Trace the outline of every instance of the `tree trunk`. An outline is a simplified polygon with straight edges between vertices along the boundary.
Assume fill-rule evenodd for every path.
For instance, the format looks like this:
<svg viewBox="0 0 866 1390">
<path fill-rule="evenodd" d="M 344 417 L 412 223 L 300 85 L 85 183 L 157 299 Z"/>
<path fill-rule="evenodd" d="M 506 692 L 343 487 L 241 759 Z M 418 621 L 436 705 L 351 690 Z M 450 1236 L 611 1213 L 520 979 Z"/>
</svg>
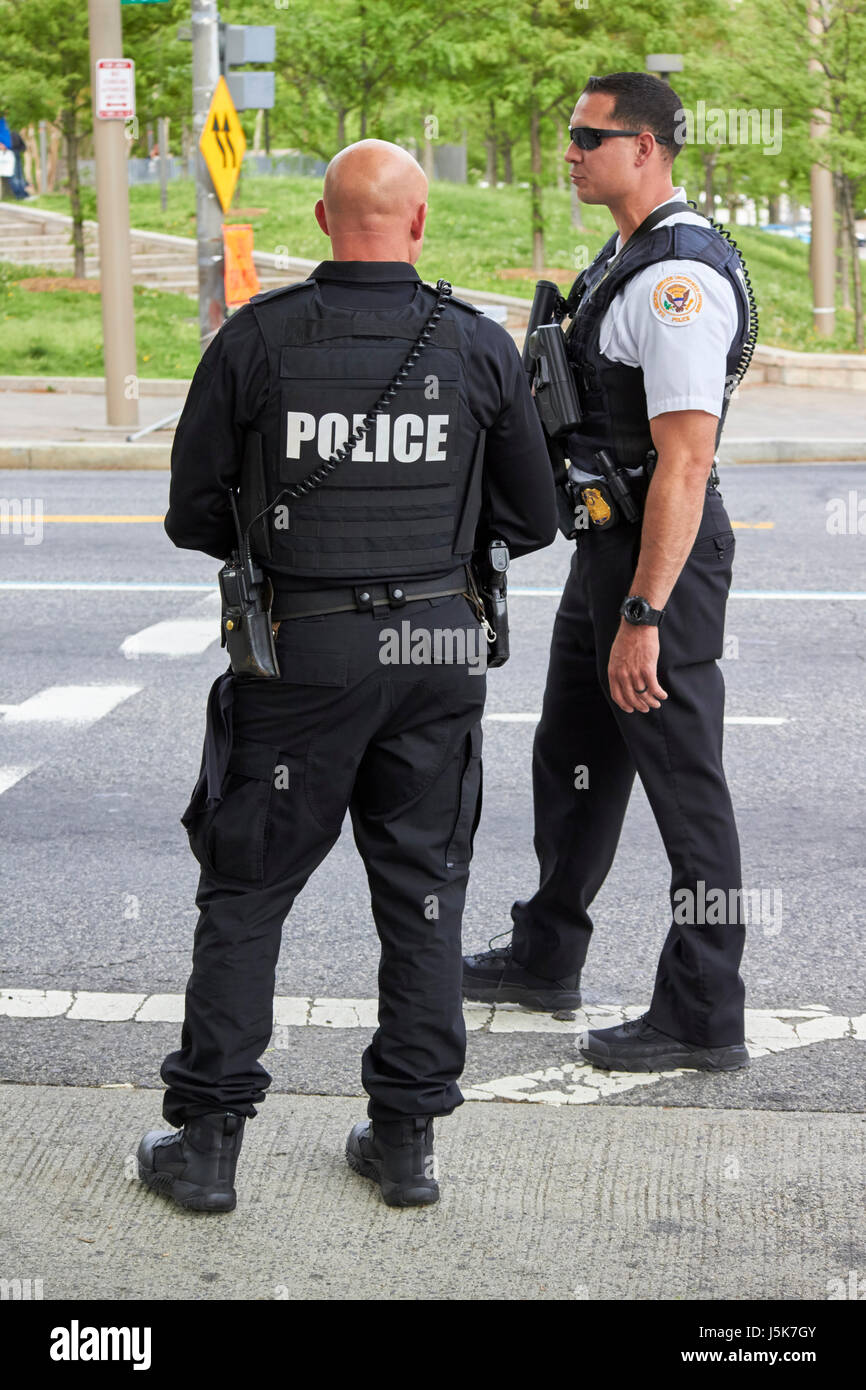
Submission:
<svg viewBox="0 0 866 1390">
<path fill-rule="evenodd" d="M 735 191 L 735 172 L 733 166 L 730 166 L 728 171 L 727 184 L 728 223 L 734 227 L 736 224 L 736 212 L 740 202 L 739 198 Z"/>
<path fill-rule="evenodd" d="M 702 154 L 702 160 L 704 167 L 704 214 L 710 217 L 714 217 L 715 205 L 714 182 L 714 170 L 717 158 L 717 154 Z"/>
<path fill-rule="evenodd" d="M 30 184 L 35 193 L 39 193 L 41 188 L 41 170 L 37 128 L 32 123 L 21 133 L 25 141 L 26 149 L 23 158 L 23 169 L 25 181 Z"/>
<path fill-rule="evenodd" d="M 489 118 L 488 134 L 485 142 L 486 154 L 486 181 L 490 187 L 495 187 L 497 183 L 497 146 L 495 108 L 495 104 L 491 99 L 488 110 Z"/>
<path fill-rule="evenodd" d="M 343 149 L 346 143 L 346 121 L 347 109 L 343 108 L 339 108 L 337 114 L 337 149 Z"/>
<path fill-rule="evenodd" d="M 359 17 L 361 26 L 360 37 L 361 60 L 360 67 L 361 106 L 360 113 L 360 139 L 366 138 L 367 122 L 367 106 L 369 94 L 367 84 L 367 46 L 366 23 L 366 6 L 362 3 L 359 7 Z"/>
<path fill-rule="evenodd" d="M 86 272 L 78 158 L 79 136 L 77 130 L 75 109 L 67 108 L 62 112 L 61 119 L 66 142 L 67 170 L 71 214 L 73 219 L 72 234 L 74 254 L 74 277 L 84 279 Z"/>
<path fill-rule="evenodd" d="M 435 176 L 434 163 L 434 144 L 428 132 L 428 115 L 422 112 L 422 121 L 421 164 L 428 182 L 432 182 Z"/>
<path fill-rule="evenodd" d="M 780 222 L 781 218 L 781 201 L 779 197 L 768 197 L 768 221 L 772 224 L 776 224 Z"/>
<path fill-rule="evenodd" d="M 836 187 L 836 205 L 839 211 L 836 248 L 837 286 L 840 297 L 840 308 L 851 311 L 850 272 L 850 251 L 846 219 L 843 175 L 838 173 L 833 176 Z"/>
<path fill-rule="evenodd" d="M 530 184 L 530 211 L 532 234 L 532 267 L 534 272 L 539 274 L 543 271 L 545 253 L 541 179 L 542 175 L 542 153 L 540 135 L 540 119 L 537 107 L 533 104 L 530 117 L 530 139 L 531 161 Z"/>
<path fill-rule="evenodd" d="M 843 206 L 852 262 L 854 311 L 855 319 L 855 339 L 857 350 L 862 352 L 864 348 L 864 322 L 861 265 L 860 261 L 853 204 L 853 180 L 844 175 L 842 181 Z"/>
<path fill-rule="evenodd" d="M 514 183 L 512 154 L 513 142 L 510 138 L 503 136 L 501 139 L 503 158 L 503 179 L 507 186 Z"/>
<path fill-rule="evenodd" d="M 564 190 L 565 186 L 564 151 L 565 153 L 564 138 L 561 127 L 561 123 L 558 119 L 555 121 L 556 139 L 556 187 L 558 191 Z"/>
<path fill-rule="evenodd" d="M 60 113 L 51 127 L 47 157 L 46 192 L 54 192 L 57 176 L 58 158 L 62 134 L 59 124 Z"/>
</svg>

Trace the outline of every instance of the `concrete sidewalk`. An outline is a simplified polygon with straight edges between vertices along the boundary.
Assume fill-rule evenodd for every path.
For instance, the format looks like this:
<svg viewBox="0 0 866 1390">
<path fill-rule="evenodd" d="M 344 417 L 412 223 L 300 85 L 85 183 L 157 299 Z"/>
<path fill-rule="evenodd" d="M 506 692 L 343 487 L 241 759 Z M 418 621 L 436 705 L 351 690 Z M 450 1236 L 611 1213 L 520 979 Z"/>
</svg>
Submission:
<svg viewBox="0 0 866 1390">
<path fill-rule="evenodd" d="M 238 1208 L 226 1217 L 187 1213 L 146 1189 L 134 1175 L 136 1146 L 146 1128 L 161 1127 L 161 1091 L 2 1085 L 4 1171 L 0 1211 L 4 1235 L 3 1277 L 43 1280 L 44 1299 L 553 1300 L 639 1299 L 822 1300 L 845 1283 L 866 1249 L 862 1196 L 866 1126 L 862 1115 L 486 1103 L 468 1102 L 436 1125 L 441 1201 L 430 1209 L 388 1209 L 375 1186 L 349 1171 L 342 1153 L 348 1129 L 365 1114 L 364 1099 L 272 1094 L 247 1126 L 238 1169 Z"/>
<path fill-rule="evenodd" d="M 131 429 L 106 425 L 102 380 L 46 378 L 40 389 L 39 378 L 23 378 L 20 387 L 12 377 L 0 378 L 0 468 L 168 468 L 174 424 L 131 444 L 125 440 Z M 732 400 L 720 454 L 721 463 L 866 460 L 866 393 L 861 391 L 827 390 L 762 384 L 742 387 Z M 187 390 L 186 382 L 141 382 L 140 429 L 181 410 Z"/>
</svg>

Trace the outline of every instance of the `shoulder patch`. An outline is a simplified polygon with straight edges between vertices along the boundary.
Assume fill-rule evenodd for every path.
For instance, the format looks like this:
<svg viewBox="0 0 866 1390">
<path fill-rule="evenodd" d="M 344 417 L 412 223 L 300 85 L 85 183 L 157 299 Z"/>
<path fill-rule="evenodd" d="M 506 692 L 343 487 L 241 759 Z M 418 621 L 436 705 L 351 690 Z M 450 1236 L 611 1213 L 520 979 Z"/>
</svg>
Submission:
<svg viewBox="0 0 866 1390">
<path fill-rule="evenodd" d="M 668 274 L 656 280 L 652 285 L 650 291 L 650 308 L 655 317 L 664 323 L 675 324 L 687 324 L 694 321 L 701 313 L 703 306 L 703 293 L 697 280 L 691 275 Z"/>
</svg>

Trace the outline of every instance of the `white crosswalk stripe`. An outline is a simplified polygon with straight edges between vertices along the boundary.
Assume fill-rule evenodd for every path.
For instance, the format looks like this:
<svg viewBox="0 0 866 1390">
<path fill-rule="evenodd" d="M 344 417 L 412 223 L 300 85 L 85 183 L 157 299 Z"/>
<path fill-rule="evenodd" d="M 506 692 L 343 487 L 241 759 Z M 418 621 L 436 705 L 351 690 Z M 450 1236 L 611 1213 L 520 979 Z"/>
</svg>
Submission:
<svg viewBox="0 0 866 1390">
<path fill-rule="evenodd" d="M 34 770 L 34 766 L 25 767 L 21 766 L 0 766 L 0 794 L 6 791 L 27 776 L 30 772 Z"/>
<path fill-rule="evenodd" d="M 46 688 L 17 705 L 7 706 L 3 717 L 5 724 L 44 723 L 83 726 L 93 723 L 109 713 L 122 702 L 139 692 L 141 686 L 123 685 L 59 685 Z"/>
<path fill-rule="evenodd" d="M 561 1036 L 550 1045 L 560 1050 L 569 1039 L 570 1057 L 540 1070 L 520 1075 L 507 1075 L 460 1088 L 466 1100 L 504 1100 L 557 1105 L 590 1103 L 604 1097 L 693 1073 L 680 1069 L 657 1073 L 604 1072 L 589 1066 L 576 1052 L 577 1035 L 588 1029 L 608 1027 L 643 1014 L 647 1005 L 596 1004 L 577 1011 L 572 1020 L 522 1010 L 519 1006 L 466 1003 L 463 1008 L 467 1031 L 494 1035 L 542 1033 Z M 17 1019 L 62 1018 L 75 1022 L 181 1024 L 184 1014 L 184 995 L 21 989 L 0 990 L 0 1016 Z M 752 1059 L 836 1039 L 866 1040 L 866 1012 L 857 1016 L 831 1013 L 825 1005 L 813 1004 L 792 1008 L 746 1010 L 746 1043 Z M 278 996 L 274 1000 L 271 1048 L 289 1051 L 296 1028 L 355 1029 L 371 1031 L 377 1026 L 378 1001 L 374 999 Z"/>
<path fill-rule="evenodd" d="M 119 650 L 128 659 L 154 655 L 173 657 L 181 657 L 200 654 L 220 638 L 219 622 L 210 617 L 178 619 L 159 622 L 125 638 Z"/>
</svg>

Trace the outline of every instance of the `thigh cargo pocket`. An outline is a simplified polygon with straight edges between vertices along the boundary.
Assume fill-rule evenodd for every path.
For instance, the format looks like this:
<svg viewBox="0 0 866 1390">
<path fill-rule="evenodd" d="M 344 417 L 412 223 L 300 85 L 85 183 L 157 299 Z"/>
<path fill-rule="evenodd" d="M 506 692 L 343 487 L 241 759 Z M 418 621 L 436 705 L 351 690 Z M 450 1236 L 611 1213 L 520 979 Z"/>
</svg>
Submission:
<svg viewBox="0 0 866 1390">
<path fill-rule="evenodd" d="M 450 868 L 468 865 L 471 858 L 475 834 L 481 815 L 483 782 L 482 767 L 482 731 L 480 722 L 469 731 L 466 740 L 467 757 L 460 785 L 458 813 L 453 833 L 446 850 L 446 866 Z"/>
<path fill-rule="evenodd" d="M 221 878 L 232 878 L 253 886 L 262 886 L 265 872 L 265 861 L 272 822 L 275 788 L 287 784 L 290 776 L 287 761 L 282 760 L 279 750 L 266 745 L 237 740 L 232 750 L 219 804 L 195 819 L 189 829 L 191 849 L 203 867 Z"/>
<path fill-rule="evenodd" d="M 666 630 L 670 621 L 669 637 L 673 637 L 675 627 L 678 665 L 720 659 L 723 655 L 726 604 L 731 584 L 735 539 L 732 529 L 699 538 L 694 545 L 669 602 L 669 612 L 660 631 L 660 642 L 664 653 Z"/>
</svg>

